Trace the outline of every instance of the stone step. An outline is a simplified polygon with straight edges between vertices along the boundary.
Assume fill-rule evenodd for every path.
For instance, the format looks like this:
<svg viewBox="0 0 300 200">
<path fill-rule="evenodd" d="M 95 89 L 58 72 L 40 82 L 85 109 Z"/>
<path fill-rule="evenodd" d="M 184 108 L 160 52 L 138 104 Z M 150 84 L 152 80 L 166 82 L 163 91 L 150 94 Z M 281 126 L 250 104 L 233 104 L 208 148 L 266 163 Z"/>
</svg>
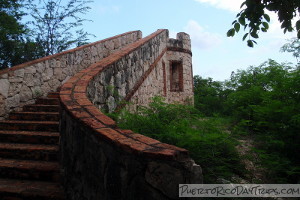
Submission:
<svg viewBox="0 0 300 200">
<path fill-rule="evenodd" d="M 10 114 L 9 117 L 10 120 L 27 120 L 36 121 L 34 120 L 41 121 L 59 121 L 59 113 L 57 112 L 14 112 Z"/>
<path fill-rule="evenodd" d="M 60 102 L 58 98 L 49 98 L 45 97 L 43 98 L 39 98 L 36 100 L 36 104 L 51 105 L 59 105 Z"/>
<path fill-rule="evenodd" d="M 6 130 L 33 131 L 41 131 L 58 132 L 59 130 L 59 122 L 53 121 L 28 121 L 10 120 L 6 120 L 4 121 L 0 121 L 0 130 Z"/>
<path fill-rule="evenodd" d="M 59 92 L 52 92 L 48 93 L 47 97 L 50 98 L 59 98 Z"/>
<path fill-rule="evenodd" d="M 15 159 L 30 160 L 34 160 L 53 161 L 57 161 L 58 159 L 58 153 L 59 149 L 58 145 L 48 145 L 28 144 L 8 143 L 0 143 L 0 157 L 3 158 Z"/>
<path fill-rule="evenodd" d="M 33 112 L 59 112 L 59 105 L 45 105 L 39 104 L 35 104 L 33 105 L 26 105 L 23 107 L 23 111 L 28 112 L 26 111 Z"/>
<path fill-rule="evenodd" d="M 58 162 L 36 161 L 26 160 L 22 160 L 8 159 L 0 158 L 0 174 L 1 178 L 20 179 L 26 179 L 44 181 L 59 182 L 60 180 L 60 170 Z"/>
<path fill-rule="evenodd" d="M 1 200 L 64 200 L 64 194 L 60 184 L 56 183 L 48 182 L 21 180 L 7 179 L 0 179 L 0 194 Z"/>
<path fill-rule="evenodd" d="M 16 131 L 0 130 L 0 141 L 3 143 L 19 143 L 38 144 L 58 144 L 59 140 L 59 133 L 57 132 L 46 132 L 38 131 L 40 132 L 28 131 Z"/>
</svg>

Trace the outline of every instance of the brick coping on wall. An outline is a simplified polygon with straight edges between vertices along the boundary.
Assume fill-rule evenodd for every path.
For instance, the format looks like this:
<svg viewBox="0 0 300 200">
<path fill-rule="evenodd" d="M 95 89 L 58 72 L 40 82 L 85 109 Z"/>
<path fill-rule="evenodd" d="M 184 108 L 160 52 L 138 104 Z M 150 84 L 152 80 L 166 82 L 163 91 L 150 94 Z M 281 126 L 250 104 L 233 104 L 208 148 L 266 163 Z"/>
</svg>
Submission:
<svg viewBox="0 0 300 200">
<path fill-rule="evenodd" d="M 129 32 L 128 32 L 121 34 L 95 42 L 91 43 L 75 48 L 65 51 L 55 54 L 51 55 L 41 58 L 31 61 L 27 62 L 14 66 L 13 67 L 0 70 L 0 75 L 7 73 L 33 65 L 38 63 L 53 59 L 54 58 L 71 53 L 72 53 L 79 50 L 96 45 L 96 44 L 103 43 L 107 41 L 112 40 L 119 37 L 125 36 L 125 35 L 137 32 L 141 32 L 139 31 L 131 31 Z"/>
<path fill-rule="evenodd" d="M 167 30 L 161 29 L 144 38 L 137 41 L 131 44 L 103 59 L 100 62 L 93 64 L 88 68 L 81 71 L 71 78 L 61 87 L 60 94 L 60 98 L 62 106 L 71 116 L 75 120 L 92 129 L 96 137 L 100 140 L 104 140 L 115 145 L 128 152 L 153 158 L 168 160 L 176 160 L 181 161 L 189 158 L 187 150 L 171 145 L 163 143 L 157 140 L 135 133 L 130 130 L 123 130 L 118 128 L 115 121 L 102 113 L 99 109 L 94 106 L 87 96 L 87 88 L 91 80 L 105 69 L 113 64 L 126 55 L 137 49 L 142 45 Z"/>
</svg>

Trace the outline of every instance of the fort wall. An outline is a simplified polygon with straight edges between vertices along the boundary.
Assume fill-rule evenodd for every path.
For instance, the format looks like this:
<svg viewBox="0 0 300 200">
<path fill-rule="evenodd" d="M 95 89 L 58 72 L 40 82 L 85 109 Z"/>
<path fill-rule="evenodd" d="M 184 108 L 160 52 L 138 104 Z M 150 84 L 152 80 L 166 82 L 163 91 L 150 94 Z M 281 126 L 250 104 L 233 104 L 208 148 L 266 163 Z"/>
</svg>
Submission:
<svg viewBox="0 0 300 200">
<path fill-rule="evenodd" d="M 60 143 L 62 171 L 66 193 L 69 199 L 105 199 L 109 200 L 114 199 L 178 199 L 178 185 L 186 183 L 202 183 L 202 174 L 201 167 L 195 163 L 190 157 L 187 150 L 158 141 L 131 131 L 119 129 L 115 121 L 103 114 L 127 106 L 123 102 L 131 102 L 128 106 L 134 111 L 140 105 L 147 106 L 154 96 L 165 96 L 166 102 L 193 103 L 193 84 L 191 44 L 189 36 L 185 33 L 178 33 L 176 39 L 170 39 L 168 31 L 163 29 L 143 38 L 140 31 L 129 32 L 97 42 L 0 71 L 0 120 L 6 117 L 10 112 L 19 110 L 24 105 L 33 103 L 37 97 L 44 96 L 48 93 L 60 89 L 61 110 L 60 115 Z"/>
<path fill-rule="evenodd" d="M 171 92 L 183 94 L 184 89 L 189 89 L 185 98 L 192 96 L 192 86 L 188 87 L 181 78 L 191 74 L 191 63 L 183 59 L 190 58 L 191 54 L 189 50 L 182 47 L 170 48 L 168 30 L 159 30 L 154 33 L 127 46 L 85 69 L 79 72 L 63 85 L 60 92 L 60 98 L 62 103 L 61 122 L 60 132 L 61 136 L 62 163 L 64 175 L 64 181 L 68 197 L 72 199 L 178 199 L 178 190 L 179 184 L 188 183 L 202 183 L 202 176 L 201 167 L 190 158 L 187 150 L 172 146 L 128 130 L 119 129 L 114 121 L 105 115 L 102 111 L 112 111 L 118 107 L 123 100 L 136 101 L 140 104 L 146 104 L 150 97 Z M 175 85 L 182 84 L 177 88 L 170 89 L 171 83 L 167 85 L 167 68 L 163 73 L 163 66 L 168 64 L 170 54 L 172 59 L 180 59 L 173 67 L 179 70 L 175 75 L 176 80 Z M 184 54 L 185 58 L 176 58 L 174 52 Z M 176 101 L 183 98 L 178 95 Z M 190 81 L 193 77 L 188 77 Z"/>
<path fill-rule="evenodd" d="M 55 91 L 71 77 L 81 70 L 86 68 L 92 64 L 97 62 L 119 49 L 141 38 L 141 31 L 134 31 L 115 36 L 110 38 L 86 45 L 70 50 L 36 60 L 29 62 L 0 71 L 0 120 L 6 118 L 11 111 L 18 111 L 25 105 L 34 103 L 36 98 L 41 96 L 45 96 L 48 92 Z"/>
</svg>

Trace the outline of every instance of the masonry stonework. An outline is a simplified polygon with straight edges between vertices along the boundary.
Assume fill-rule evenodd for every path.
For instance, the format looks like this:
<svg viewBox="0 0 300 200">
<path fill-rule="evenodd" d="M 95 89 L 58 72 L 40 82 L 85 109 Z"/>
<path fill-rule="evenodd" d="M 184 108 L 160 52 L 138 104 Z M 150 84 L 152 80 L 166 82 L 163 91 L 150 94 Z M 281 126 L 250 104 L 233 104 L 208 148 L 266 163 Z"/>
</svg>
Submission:
<svg viewBox="0 0 300 200">
<path fill-rule="evenodd" d="M 4 117 L 11 111 L 19 109 L 23 104 L 31 103 L 36 97 L 60 88 L 61 113 L 60 128 L 60 144 L 62 173 L 65 189 L 68 199 L 77 200 L 85 199 L 90 200 L 102 199 L 106 200 L 121 199 L 136 200 L 143 199 L 178 199 L 178 185 L 186 183 L 202 183 L 202 174 L 201 167 L 194 162 L 190 157 L 187 150 L 161 142 L 128 130 L 119 129 L 115 121 L 105 115 L 102 111 L 111 112 L 124 106 L 123 101 L 131 102 L 135 110 L 137 105 L 147 105 L 154 96 L 164 96 L 167 102 L 193 103 L 193 84 L 191 42 L 189 36 L 185 33 L 178 33 L 176 39 L 170 39 L 168 30 L 161 29 L 142 39 L 140 31 L 130 32 L 59 54 L 28 63 L 0 72 L 0 117 Z"/>
<path fill-rule="evenodd" d="M 110 38 L 97 42 L 82 46 L 72 50 L 67 51 L 57 54 L 36 60 L 16 66 L 0 71 L 0 120 L 6 118 L 10 112 L 20 110 L 25 105 L 32 104 L 37 97 L 44 96 L 49 92 L 55 91 L 71 77 L 81 70 L 86 68 L 92 64 L 97 62 L 119 49 L 141 38 L 141 32 L 139 31 L 125 33 L 111 38 Z"/>
</svg>

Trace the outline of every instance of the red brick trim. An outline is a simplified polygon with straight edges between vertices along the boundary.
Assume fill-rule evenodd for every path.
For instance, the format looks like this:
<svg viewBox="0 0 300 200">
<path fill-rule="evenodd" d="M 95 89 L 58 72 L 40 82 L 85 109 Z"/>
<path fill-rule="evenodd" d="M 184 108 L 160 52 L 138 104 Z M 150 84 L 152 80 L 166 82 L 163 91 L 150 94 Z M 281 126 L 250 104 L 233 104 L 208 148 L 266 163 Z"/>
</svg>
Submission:
<svg viewBox="0 0 300 200">
<path fill-rule="evenodd" d="M 72 53 L 79 50 L 96 45 L 96 44 L 103 43 L 107 41 L 115 39 L 123 36 L 137 32 L 141 32 L 139 31 L 130 31 L 132 32 L 128 32 L 111 37 L 106 39 L 95 42 L 85 45 L 72 49 L 62 52 L 52 55 L 38 59 L 31 61 L 25 63 L 1 70 L 0 71 L 0 75 L 13 71 L 27 67 L 38 63 L 44 62 L 44 61 L 53 59 L 66 54 Z"/>
<path fill-rule="evenodd" d="M 168 47 L 167 49 L 168 51 L 172 51 L 186 53 L 190 54 L 192 57 L 192 52 L 190 50 L 176 47 Z"/>
<path fill-rule="evenodd" d="M 162 61 L 163 73 L 163 81 L 164 89 L 163 87 L 164 91 L 163 89 L 164 93 L 165 98 L 167 95 L 167 84 L 166 75 L 167 77 L 166 72 L 166 66 L 164 61 Z"/>
<path fill-rule="evenodd" d="M 105 58 L 99 62 L 92 65 L 88 68 L 78 73 L 74 76 L 61 87 L 60 96 L 62 107 L 62 109 L 69 113 L 73 120 L 86 126 L 93 130 L 93 134 L 100 140 L 104 140 L 120 148 L 125 151 L 139 155 L 147 156 L 148 158 L 152 158 L 168 160 L 179 160 L 188 158 L 188 151 L 174 146 L 165 144 L 151 138 L 138 134 L 134 133 L 131 131 L 118 129 L 115 122 L 110 118 L 106 116 L 90 102 L 86 94 L 89 83 L 94 77 L 112 64 L 116 62 L 124 56 L 139 48 L 150 40 L 163 33 L 168 30 L 158 30 L 149 36 L 131 44 Z M 156 61 L 157 62 L 159 61 L 166 51 L 166 48 Z M 150 65 L 154 68 L 157 63 Z"/>
</svg>

